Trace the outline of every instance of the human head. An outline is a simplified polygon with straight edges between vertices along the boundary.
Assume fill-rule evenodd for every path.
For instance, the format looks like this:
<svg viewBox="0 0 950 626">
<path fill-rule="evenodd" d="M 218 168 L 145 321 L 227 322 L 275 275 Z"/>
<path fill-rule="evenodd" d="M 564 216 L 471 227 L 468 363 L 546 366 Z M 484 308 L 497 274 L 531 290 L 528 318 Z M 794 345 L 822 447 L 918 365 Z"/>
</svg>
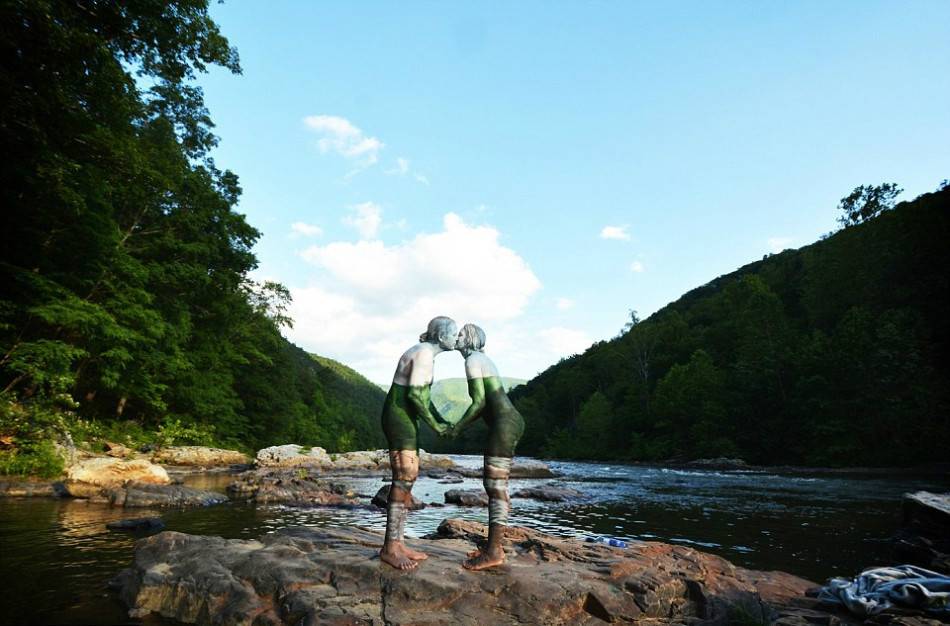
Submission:
<svg viewBox="0 0 950 626">
<path fill-rule="evenodd" d="M 486 342 L 486 335 L 482 328 L 473 324 L 465 324 L 459 333 L 456 344 L 456 348 L 466 356 L 475 351 L 482 351 Z"/>
<path fill-rule="evenodd" d="M 428 325 L 427 331 L 421 334 L 419 338 L 419 342 L 438 343 L 442 349 L 451 350 L 455 348 L 457 328 L 456 322 L 447 316 L 439 316 L 432 319 Z"/>
</svg>

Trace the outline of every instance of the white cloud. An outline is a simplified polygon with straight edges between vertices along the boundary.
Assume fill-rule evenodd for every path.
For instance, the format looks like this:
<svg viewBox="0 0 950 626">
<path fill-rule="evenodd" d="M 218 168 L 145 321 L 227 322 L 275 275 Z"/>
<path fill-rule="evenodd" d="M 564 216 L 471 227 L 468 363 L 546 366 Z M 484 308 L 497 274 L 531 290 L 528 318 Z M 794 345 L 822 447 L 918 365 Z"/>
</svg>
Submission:
<svg viewBox="0 0 950 626">
<path fill-rule="evenodd" d="M 625 225 L 621 226 L 612 226 L 608 225 L 601 230 L 600 237 L 604 239 L 619 240 L 630 240 L 630 236 L 627 231 L 628 226 Z"/>
<path fill-rule="evenodd" d="M 412 177 L 417 181 L 428 186 L 430 183 L 428 178 L 424 175 L 411 169 L 410 160 L 404 157 L 397 157 L 395 166 L 392 169 L 386 170 L 385 174 L 392 175 L 405 176 L 411 173 Z"/>
<path fill-rule="evenodd" d="M 794 242 L 794 238 L 788 237 L 772 237 L 767 239 L 767 245 L 772 252 L 777 254 L 788 248 L 790 244 Z"/>
<path fill-rule="evenodd" d="M 343 223 L 357 229 L 363 239 L 372 239 L 377 236 L 382 220 L 382 209 L 378 204 L 371 202 L 364 202 L 350 207 L 351 215 L 343 217 Z"/>
<path fill-rule="evenodd" d="M 639 261 L 633 261 L 630 266 L 630 271 L 636 273 L 641 273 L 645 271 L 644 265 Z"/>
<path fill-rule="evenodd" d="M 294 328 L 288 332 L 291 340 L 314 352 L 337 358 L 377 382 L 389 381 L 399 355 L 416 341 L 431 317 L 450 314 L 460 325 L 471 320 L 485 326 L 491 335 L 493 349 L 505 349 L 504 333 L 495 330 L 518 318 L 541 283 L 523 258 L 500 242 L 500 233 L 492 227 L 467 225 L 456 213 L 445 214 L 440 232 L 422 233 L 397 245 L 386 245 L 381 241 L 336 242 L 308 247 L 300 256 L 316 268 L 312 286 L 292 288 Z M 437 367 L 452 360 L 448 354 L 437 361 Z M 555 334 L 545 338 L 548 344 L 559 339 Z M 462 375 L 460 363 L 451 375 Z"/>
<path fill-rule="evenodd" d="M 582 352 L 592 345 L 593 341 L 584 331 L 562 327 L 551 327 L 540 330 L 537 334 L 544 346 L 553 354 L 561 356 L 568 356 Z"/>
<path fill-rule="evenodd" d="M 575 305 L 575 301 L 569 298 L 564 297 L 560 297 L 555 299 L 555 305 L 558 310 L 567 310 L 571 308 Z"/>
<path fill-rule="evenodd" d="M 367 167 L 377 162 L 379 153 L 385 145 L 378 138 L 368 136 L 359 128 L 346 119 L 338 116 L 322 115 L 304 117 L 304 123 L 307 128 L 321 135 L 318 145 L 321 152 L 335 152 L 348 160 L 356 161 L 361 167 Z"/>
<path fill-rule="evenodd" d="M 292 236 L 314 237 L 322 235 L 323 231 L 319 226 L 309 224 L 302 222 L 296 222 L 291 225 Z"/>
</svg>

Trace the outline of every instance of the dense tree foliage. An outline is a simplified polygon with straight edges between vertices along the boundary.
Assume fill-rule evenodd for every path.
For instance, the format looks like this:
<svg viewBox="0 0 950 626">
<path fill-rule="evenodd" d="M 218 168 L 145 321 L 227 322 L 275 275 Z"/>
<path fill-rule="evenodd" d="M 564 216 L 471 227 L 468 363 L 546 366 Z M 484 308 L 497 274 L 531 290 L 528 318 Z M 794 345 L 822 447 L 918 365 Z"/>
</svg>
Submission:
<svg viewBox="0 0 950 626">
<path fill-rule="evenodd" d="M 239 73 L 238 57 L 208 15 L 206 0 L 108 2 L 23 0 L 0 4 L 0 142 L 5 160 L 0 176 L 0 382 L 4 441 L 25 440 L 22 411 L 54 411 L 95 420 L 130 420 L 152 429 L 166 422 L 192 424 L 218 441 L 252 446 L 292 440 L 335 448 L 376 445 L 375 425 L 383 395 L 362 387 L 355 403 L 345 396 L 353 390 L 335 379 L 332 370 L 286 342 L 279 333 L 290 294 L 280 284 L 251 282 L 247 273 L 257 265 L 252 247 L 260 234 L 233 208 L 241 192 L 235 174 L 218 168 L 208 154 L 216 141 L 201 90 L 192 83 L 195 75 L 213 64 Z"/>
<path fill-rule="evenodd" d="M 695 289 L 642 322 L 635 316 L 620 335 L 554 366 L 510 394 L 528 422 L 519 452 L 577 458 L 650 460 L 737 456 L 759 464 L 784 464 L 893 466 L 946 461 L 950 443 L 950 362 L 946 359 L 950 340 L 950 273 L 950 187 L 892 207 L 896 185 L 857 188 L 841 205 L 848 217 L 846 227 L 814 244 L 768 257 Z"/>
</svg>

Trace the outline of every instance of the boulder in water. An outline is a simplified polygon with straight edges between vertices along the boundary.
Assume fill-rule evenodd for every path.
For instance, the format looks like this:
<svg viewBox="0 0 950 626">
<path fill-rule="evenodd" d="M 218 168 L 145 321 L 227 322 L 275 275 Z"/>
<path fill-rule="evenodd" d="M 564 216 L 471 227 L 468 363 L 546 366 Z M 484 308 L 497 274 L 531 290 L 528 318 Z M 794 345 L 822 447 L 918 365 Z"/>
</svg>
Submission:
<svg viewBox="0 0 950 626">
<path fill-rule="evenodd" d="M 274 503 L 304 506 L 348 505 L 355 504 L 355 496 L 343 486 L 314 477 L 303 467 L 294 470 L 274 468 L 252 470 L 241 474 L 228 486 L 227 491 L 233 498 L 253 501 L 257 503 Z"/>
<path fill-rule="evenodd" d="M 550 502 L 560 502 L 585 497 L 582 492 L 569 488 L 552 485 L 540 485 L 538 486 L 521 489 L 513 493 L 511 497 L 532 499 Z"/>
<path fill-rule="evenodd" d="M 474 507 L 476 506 L 483 507 L 488 507 L 488 495 L 484 491 L 470 490 L 452 489 L 445 492 L 444 498 L 446 503 Z"/>
<path fill-rule="evenodd" d="M 388 502 L 389 494 L 391 486 L 390 484 L 386 484 L 379 489 L 372 499 L 372 504 L 380 508 L 386 509 Z M 417 510 L 425 508 L 427 505 L 413 495 L 411 498 L 411 503 L 410 510 Z"/>
<path fill-rule="evenodd" d="M 255 460 L 255 465 L 260 468 L 267 467 L 277 467 L 318 466 L 328 465 L 332 463 L 325 449 L 318 447 L 306 449 L 296 443 L 278 446 L 272 446 L 258 451 Z"/>
<path fill-rule="evenodd" d="M 923 491 L 904 494 L 902 502 L 902 524 L 895 537 L 895 552 L 899 559 L 932 570 L 950 575 L 950 493 L 940 494 Z"/>
<path fill-rule="evenodd" d="M 119 488 L 130 481 L 167 486 L 171 480 L 165 469 L 146 460 L 126 460 L 108 457 L 95 457 L 80 461 L 67 469 L 66 487 L 72 497 L 93 497 L 101 495 L 106 489 Z"/>
</svg>

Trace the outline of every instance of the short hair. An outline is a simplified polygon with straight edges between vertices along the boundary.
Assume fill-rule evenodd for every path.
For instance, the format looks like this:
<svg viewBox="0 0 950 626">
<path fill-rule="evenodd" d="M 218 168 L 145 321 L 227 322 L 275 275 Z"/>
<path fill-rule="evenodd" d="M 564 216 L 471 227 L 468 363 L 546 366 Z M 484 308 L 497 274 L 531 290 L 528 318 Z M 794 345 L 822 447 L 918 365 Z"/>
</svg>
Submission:
<svg viewBox="0 0 950 626">
<path fill-rule="evenodd" d="M 478 326 L 473 324 L 465 324 L 461 330 L 461 347 L 470 349 L 476 351 L 482 351 L 486 342 L 486 336 L 484 330 Z"/>
<path fill-rule="evenodd" d="M 438 342 L 441 336 L 445 334 L 449 330 L 451 326 L 455 326 L 455 322 L 452 318 L 445 316 L 437 316 L 430 321 L 426 332 L 422 333 L 419 338 L 419 342 Z"/>
</svg>

